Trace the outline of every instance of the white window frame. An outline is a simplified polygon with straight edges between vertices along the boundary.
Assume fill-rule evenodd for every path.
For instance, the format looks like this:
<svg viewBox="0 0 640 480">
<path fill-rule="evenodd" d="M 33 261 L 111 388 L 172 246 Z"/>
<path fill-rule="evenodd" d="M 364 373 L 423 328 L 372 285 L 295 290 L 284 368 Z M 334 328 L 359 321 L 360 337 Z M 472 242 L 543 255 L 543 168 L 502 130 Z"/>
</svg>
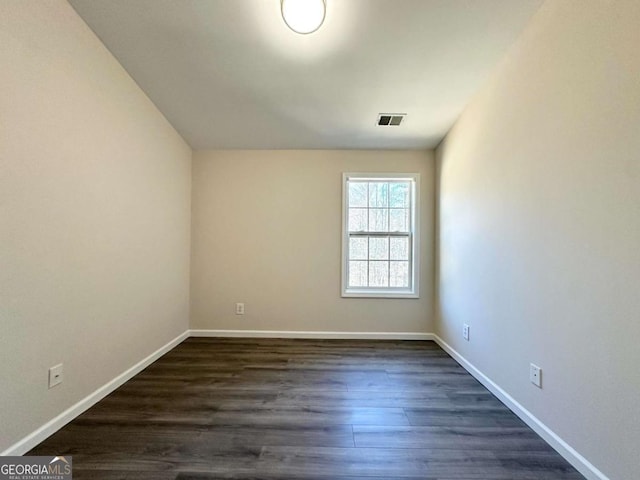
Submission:
<svg viewBox="0 0 640 480">
<path fill-rule="evenodd" d="M 420 215 L 420 173 L 388 173 L 384 172 L 366 173 L 350 172 L 343 174 L 342 197 L 342 261 L 341 268 L 342 272 L 341 291 L 342 297 L 351 298 L 419 298 L 420 258 L 420 227 L 419 223 Z M 372 181 L 389 180 L 408 180 L 412 182 L 410 223 L 411 227 L 410 234 L 410 256 L 409 263 L 410 273 L 409 277 L 410 283 L 409 288 L 385 287 L 348 287 L 349 259 L 348 254 L 350 233 L 348 229 L 349 208 L 348 185 L 349 180 L 368 180 Z"/>
</svg>

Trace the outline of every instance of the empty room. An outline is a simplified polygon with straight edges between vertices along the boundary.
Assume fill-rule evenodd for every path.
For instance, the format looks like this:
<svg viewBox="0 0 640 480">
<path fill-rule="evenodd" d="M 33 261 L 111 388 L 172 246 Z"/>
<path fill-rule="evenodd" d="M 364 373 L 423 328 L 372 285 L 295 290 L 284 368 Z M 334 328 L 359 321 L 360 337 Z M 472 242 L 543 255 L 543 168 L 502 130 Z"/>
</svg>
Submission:
<svg viewBox="0 0 640 480">
<path fill-rule="evenodd" d="M 0 480 L 640 480 L 640 0 L 0 0 Z"/>
</svg>

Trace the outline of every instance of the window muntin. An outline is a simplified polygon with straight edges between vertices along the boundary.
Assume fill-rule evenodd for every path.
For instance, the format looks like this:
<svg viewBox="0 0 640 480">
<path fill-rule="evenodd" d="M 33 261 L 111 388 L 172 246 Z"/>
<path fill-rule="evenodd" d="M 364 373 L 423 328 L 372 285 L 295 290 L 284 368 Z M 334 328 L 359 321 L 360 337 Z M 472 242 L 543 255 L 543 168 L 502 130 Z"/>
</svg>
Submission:
<svg viewBox="0 0 640 480">
<path fill-rule="evenodd" d="M 343 296 L 417 297 L 416 246 L 417 242 L 416 215 L 418 174 L 344 174 L 343 221 Z"/>
</svg>

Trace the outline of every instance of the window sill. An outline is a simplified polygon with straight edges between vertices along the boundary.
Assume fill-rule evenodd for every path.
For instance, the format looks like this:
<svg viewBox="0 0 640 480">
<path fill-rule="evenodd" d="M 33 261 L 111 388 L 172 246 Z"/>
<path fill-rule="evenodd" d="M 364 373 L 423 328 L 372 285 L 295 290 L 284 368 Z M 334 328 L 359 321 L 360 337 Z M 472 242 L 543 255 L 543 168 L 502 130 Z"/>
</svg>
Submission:
<svg viewBox="0 0 640 480">
<path fill-rule="evenodd" d="M 386 291 L 364 290 L 355 290 L 351 289 L 346 291 L 343 291 L 341 296 L 344 298 L 373 298 L 396 299 L 419 299 L 419 293 L 411 291 Z"/>
</svg>

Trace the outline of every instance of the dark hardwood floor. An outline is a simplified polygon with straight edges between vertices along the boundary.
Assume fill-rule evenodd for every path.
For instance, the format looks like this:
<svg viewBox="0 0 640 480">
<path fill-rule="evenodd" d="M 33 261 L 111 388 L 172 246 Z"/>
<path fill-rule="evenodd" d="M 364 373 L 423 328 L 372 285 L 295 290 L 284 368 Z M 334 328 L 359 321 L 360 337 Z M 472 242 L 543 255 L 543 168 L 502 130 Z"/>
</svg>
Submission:
<svg viewBox="0 0 640 480">
<path fill-rule="evenodd" d="M 500 480 L 551 480 L 584 479 L 581 475 L 479 383 L 433 342 L 248 339 L 204 339 L 190 338 L 31 451 L 30 455 L 73 455 L 74 479 L 143 480 L 281 479 L 352 480 L 361 479 Z"/>
</svg>

